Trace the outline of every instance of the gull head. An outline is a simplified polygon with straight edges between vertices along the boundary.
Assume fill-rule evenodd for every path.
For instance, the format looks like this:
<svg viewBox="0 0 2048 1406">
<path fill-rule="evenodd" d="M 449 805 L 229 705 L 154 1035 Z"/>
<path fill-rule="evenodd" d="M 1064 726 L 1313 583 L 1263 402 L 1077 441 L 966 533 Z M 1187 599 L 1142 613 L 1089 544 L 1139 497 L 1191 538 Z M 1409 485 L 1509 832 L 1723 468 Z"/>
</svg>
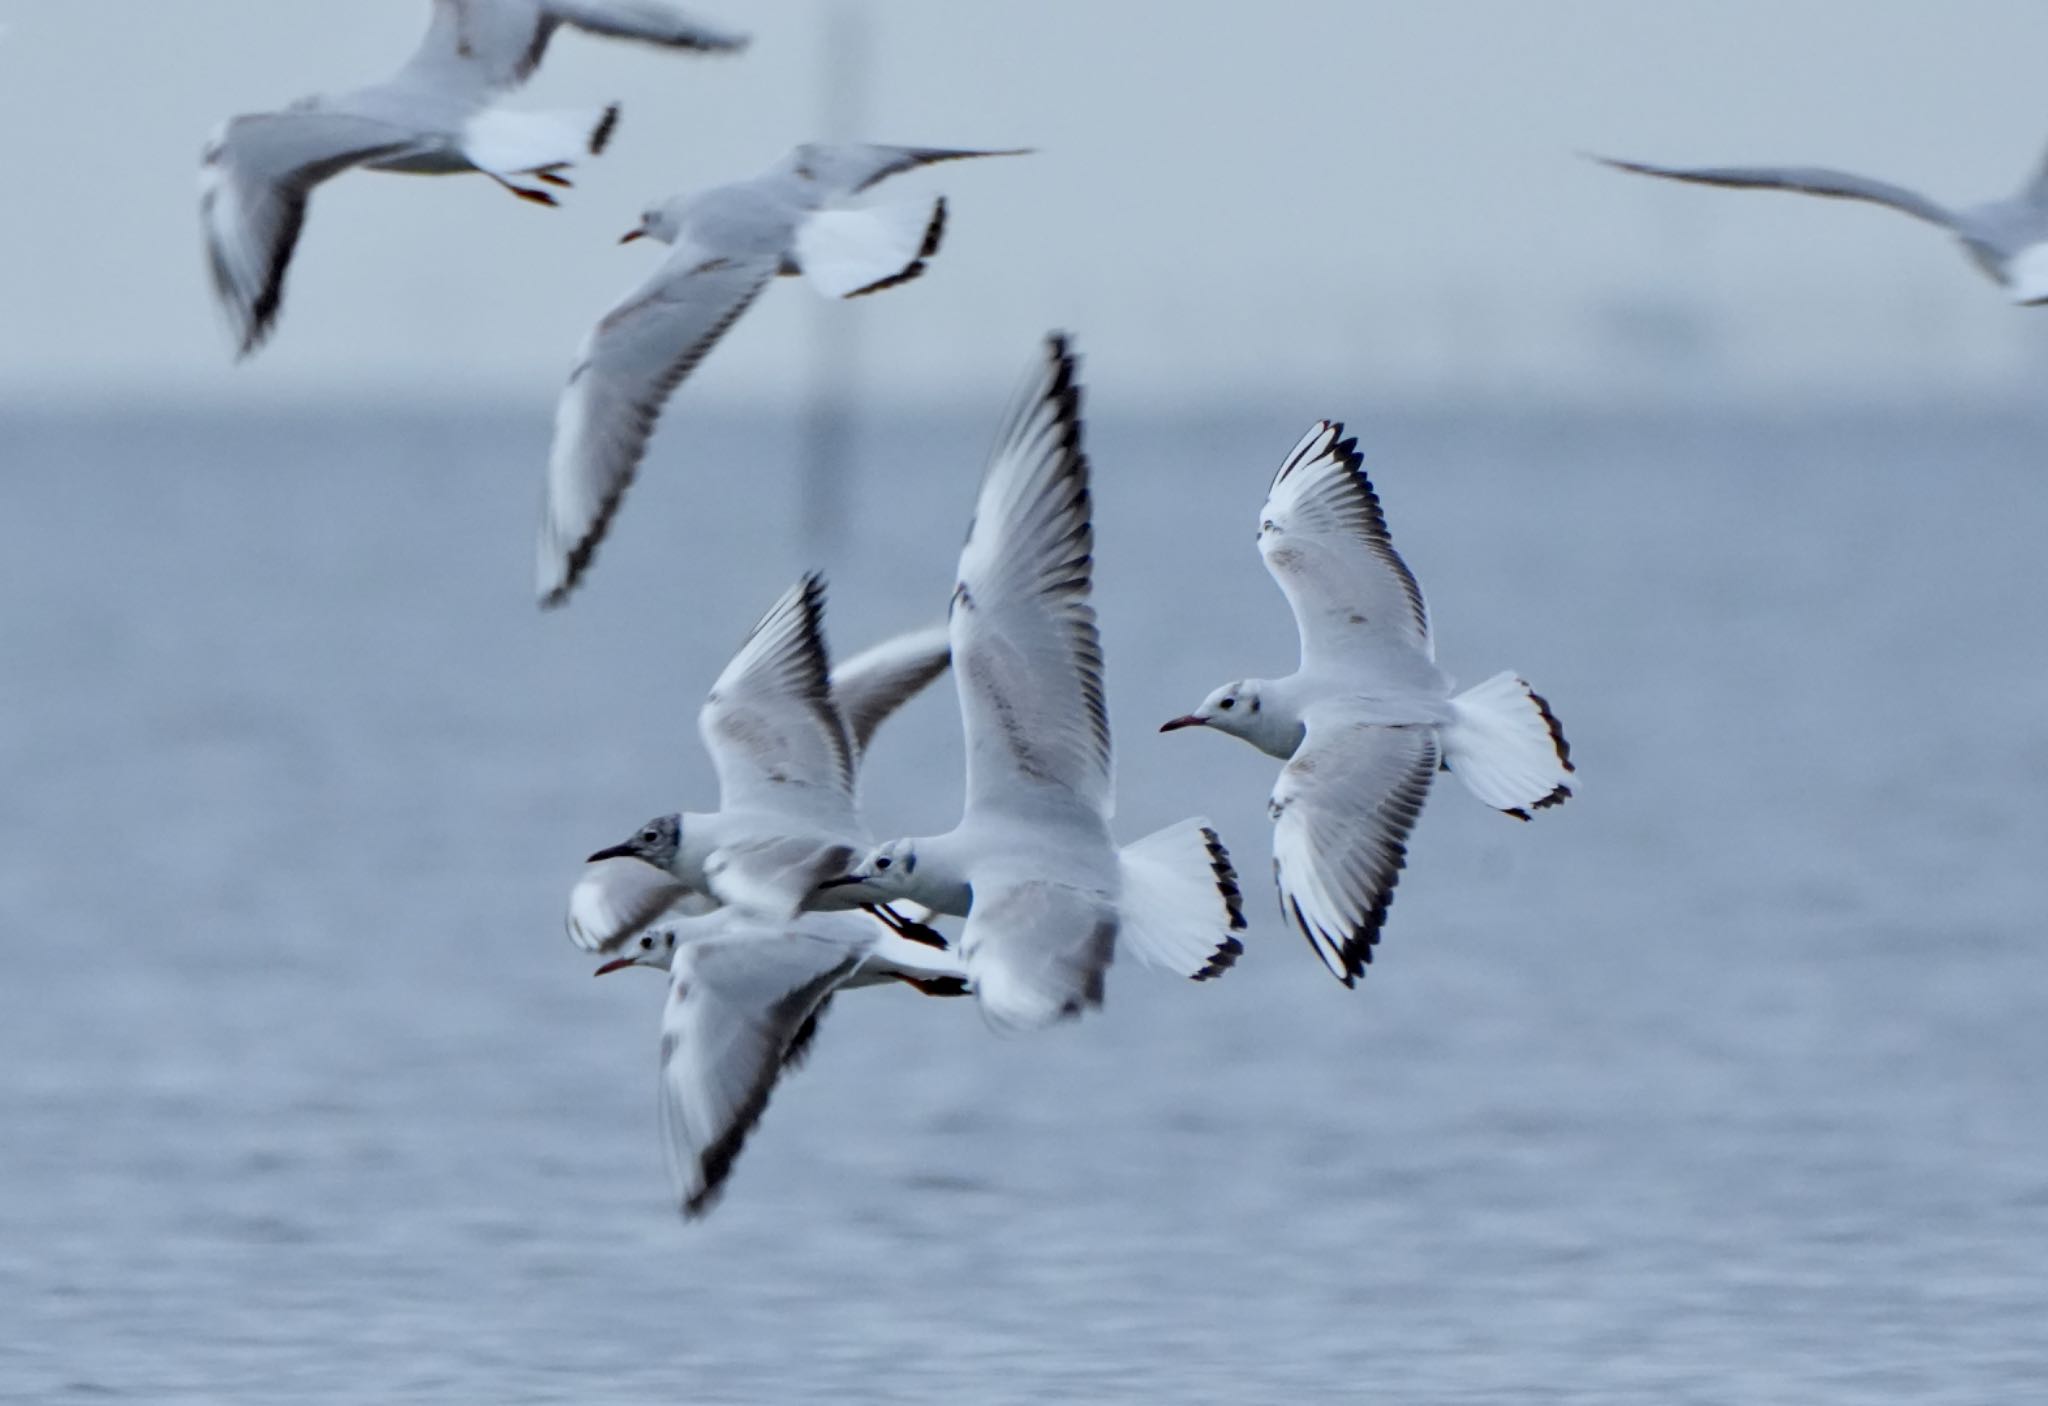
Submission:
<svg viewBox="0 0 2048 1406">
<path fill-rule="evenodd" d="M 674 926 L 644 929 L 629 945 L 625 953 L 600 965 L 593 974 L 599 976 L 634 966 L 644 966 L 664 972 L 669 970 L 675 949 L 677 934 Z"/>
<path fill-rule="evenodd" d="M 1265 721 L 1260 690 L 1255 681 L 1243 680 L 1220 687 L 1212 692 L 1195 711 L 1164 723 L 1159 730 L 1163 733 L 1196 726 L 1206 726 L 1250 741 L 1262 731 Z"/>
<path fill-rule="evenodd" d="M 821 888 L 834 888 L 859 884 L 872 896 L 881 899 L 908 895 L 915 887 L 918 858 L 915 842 L 908 839 L 898 839 L 875 847 L 853 865 L 846 874 L 823 884 Z"/>
<path fill-rule="evenodd" d="M 639 224 L 620 238 L 621 245 L 645 237 L 667 244 L 673 244 L 680 235 L 684 208 L 687 202 L 678 199 L 642 212 Z"/>
<path fill-rule="evenodd" d="M 671 869 L 680 847 L 682 822 L 680 814 L 672 813 L 649 821 L 625 842 L 592 853 L 587 862 L 593 863 L 607 859 L 635 858 L 666 871 Z"/>
</svg>

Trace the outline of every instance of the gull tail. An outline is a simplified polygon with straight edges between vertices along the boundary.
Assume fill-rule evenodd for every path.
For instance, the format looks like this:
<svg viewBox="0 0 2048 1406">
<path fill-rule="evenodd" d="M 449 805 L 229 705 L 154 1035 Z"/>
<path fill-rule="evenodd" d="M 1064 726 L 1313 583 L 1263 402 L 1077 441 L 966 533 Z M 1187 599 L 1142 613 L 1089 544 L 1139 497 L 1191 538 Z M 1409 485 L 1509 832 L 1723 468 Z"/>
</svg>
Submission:
<svg viewBox="0 0 2048 1406">
<path fill-rule="evenodd" d="M 1452 699 L 1453 720 L 1442 730 L 1443 764 L 1484 803 L 1526 822 L 1533 811 L 1560 804 L 1574 793 L 1575 777 L 1567 741 L 1546 700 L 1512 672 L 1502 672 Z"/>
<path fill-rule="evenodd" d="M 471 118 L 463 132 L 463 153 L 471 164 L 522 198 L 544 205 L 557 205 L 556 197 L 543 186 L 568 187 L 571 183 L 562 173 L 583 157 L 601 154 L 616 127 L 620 109 L 615 104 L 596 111 L 586 109 L 531 112 L 488 107 Z"/>
<path fill-rule="evenodd" d="M 1237 877 L 1226 848 L 1204 819 L 1189 819 L 1123 847 L 1120 858 L 1123 885 L 1118 945 L 1149 965 L 1198 981 L 1216 978 L 1233 965 L 1244 949 L 1239 935 L 1246 927 Z"/>
<path fill-rule="evenodd" d="M 919 276 L 941 245 L 946 218 L 946 202 L 942 198 L 858 209 L 836 209 L 814 212 L 799 225 L 793 242 L 798 268 L 823 295 L 848 299 L 902 284 Z"/>
</svg>

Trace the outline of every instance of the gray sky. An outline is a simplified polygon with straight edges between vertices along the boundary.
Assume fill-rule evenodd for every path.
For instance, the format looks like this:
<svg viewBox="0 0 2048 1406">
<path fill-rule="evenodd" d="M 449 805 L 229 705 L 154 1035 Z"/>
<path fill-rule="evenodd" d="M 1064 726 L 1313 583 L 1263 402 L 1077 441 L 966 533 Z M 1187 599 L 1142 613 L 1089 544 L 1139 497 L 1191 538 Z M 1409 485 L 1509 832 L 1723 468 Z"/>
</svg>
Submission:
<svg viewBox="0 0 2048 1406">
<path fill-rule="evenodd" d="M 1001 395 L 1047 326 L 1078 331 L 1099 390 L 1140 406 L 1283 388 L 1345 408 L 1375 397 L 1506 396 L 1570 402 L 1734 396 L 1768 399 L 2023 398 L 2048 374 L 2048 312 L 2014 311 L 1936 231 L 1871 208 L 1633 180 L 1576 159 L 1582 149 L 1679 162 L 1791 161 L 1862 169 L 1962 203 L 2015 188 L 2048 144 L 2039 62 L 2048 51 L 2048 7 L 2037 0 L 1760 0 L 1385 4 L 1356 0 L 1117 0 L 695 0 L 694 12 L 756 35 L 740 60 L 696 60 L 565 33 L 520 106 L 626 105 L 620 136 L 558 213 L 526 208 L 486 181 L 351 173 L 318 192 L 276 340 L 249 364 L 234 367 L 202 276 L 195 209 L 197 151 L 222 117 L 383 76 L 407 55 L 425 21 L 425 0 L 0 0 L 0 121 L 13 134 L 0 218 L 0 398 L 179 399 L 251 406 L 370 395 L 483 397 L 547 406 L 583 331 L 656 257 L 613 242 L 650 199 L 751 173 L 819 130 L 827 9 L 848 3 L 872 18 L 869 136 L 918 144 L 1038 146 L 1028 160 L 939 169 L 921 180 L 953 197 L 949 245 L 924 281 L 831 314 L 859 319 L 875 398 L 912 404 Z M 697 395 L 771 404 L 802 383 L 820 305 L 801 284 L 766 297 L 697 376 Z"/>
</svg>

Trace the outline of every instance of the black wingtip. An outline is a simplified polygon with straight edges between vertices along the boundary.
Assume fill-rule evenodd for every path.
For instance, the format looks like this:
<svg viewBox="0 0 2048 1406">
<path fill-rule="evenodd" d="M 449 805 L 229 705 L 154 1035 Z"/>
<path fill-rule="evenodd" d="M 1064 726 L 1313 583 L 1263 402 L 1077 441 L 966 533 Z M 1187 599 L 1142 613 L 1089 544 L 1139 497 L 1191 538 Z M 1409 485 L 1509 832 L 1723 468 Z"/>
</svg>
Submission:
<svg viewBox="0 0 2048 1406">
<path fill-rule="evenodd" d="M 602 155 L 615 133 L 621 114 L 621 106 L 615 102 L 605 108 L 599 122 L 590 134 L 588 148 L 590 155 L 595 156 Z"/>
</svg>

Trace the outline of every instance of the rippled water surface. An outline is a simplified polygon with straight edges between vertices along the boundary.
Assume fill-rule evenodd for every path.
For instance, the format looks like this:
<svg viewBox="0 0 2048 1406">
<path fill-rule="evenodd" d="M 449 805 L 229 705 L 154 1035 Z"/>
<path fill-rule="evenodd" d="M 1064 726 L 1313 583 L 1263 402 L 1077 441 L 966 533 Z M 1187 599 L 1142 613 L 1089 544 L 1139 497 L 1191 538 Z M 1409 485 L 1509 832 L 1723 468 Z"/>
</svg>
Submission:
<svg viewBox="0 0 2048 1406">
<path fill-rule="evenodd" d="M 1257 1402 L 2020 1402 L 2048 1390 L 2048 594 L 2048 423 L 1949 415 L 1852 420 L 1390 418 L 1362 427 L 1396 536 L 1430 594 L 1445 664 L 1467 681 L 1516 666 L 1554 701 L 1582 765 L 1583 795 L 1525 827 L 1486 811 L 1448 779 L 1430 802 L 1371 978 L 1347 994 L 1279 924 L 1266 882 L 1270 763 L 1224 737 L 1153 732 L 1226 678 L 1288 668 L 1292 627 L 1251 546 L 1264 479 L 1302 425 L 1260 418 L 1094 425 L 1102 609 L 1126 835 L 1203 810 L 1238 851 L 1256 917 L 1248 956 L 1226 982 L 1196 988 L 1120 967 L 1101 1015 L 1031 1039 L 992 1038 L 969 1004 L 876 990 L 837 1001 L 810 1065 L 784 1085 L 713 1218 L 686 1228 L 670 1212 L 653 1121 L 658 978 L 637 971 L 596 983 L 558 925 L 579 857 L 657 812 L 710 795 L 694 706 L 745 628 L 800 568 L 791 427 L 694 413 L 671 424 L 581 597 L 543 617 L 527 591 L 542 422 L 349 415 L 269 420 L 0 418 L 0 506 L 9 536 L 0 617 L 0 1304 L 0 1399 L 154 1402 Z M 939 616 L 995 407 L 985 415 L 870 427 L 832 566 L 831 635 L 843 650 Z M 945 826 L 958 810 L 958 724 L 943 688 L 886 733 L 869 767 L 868 810 L 884 831 Z"/>
</svg>

